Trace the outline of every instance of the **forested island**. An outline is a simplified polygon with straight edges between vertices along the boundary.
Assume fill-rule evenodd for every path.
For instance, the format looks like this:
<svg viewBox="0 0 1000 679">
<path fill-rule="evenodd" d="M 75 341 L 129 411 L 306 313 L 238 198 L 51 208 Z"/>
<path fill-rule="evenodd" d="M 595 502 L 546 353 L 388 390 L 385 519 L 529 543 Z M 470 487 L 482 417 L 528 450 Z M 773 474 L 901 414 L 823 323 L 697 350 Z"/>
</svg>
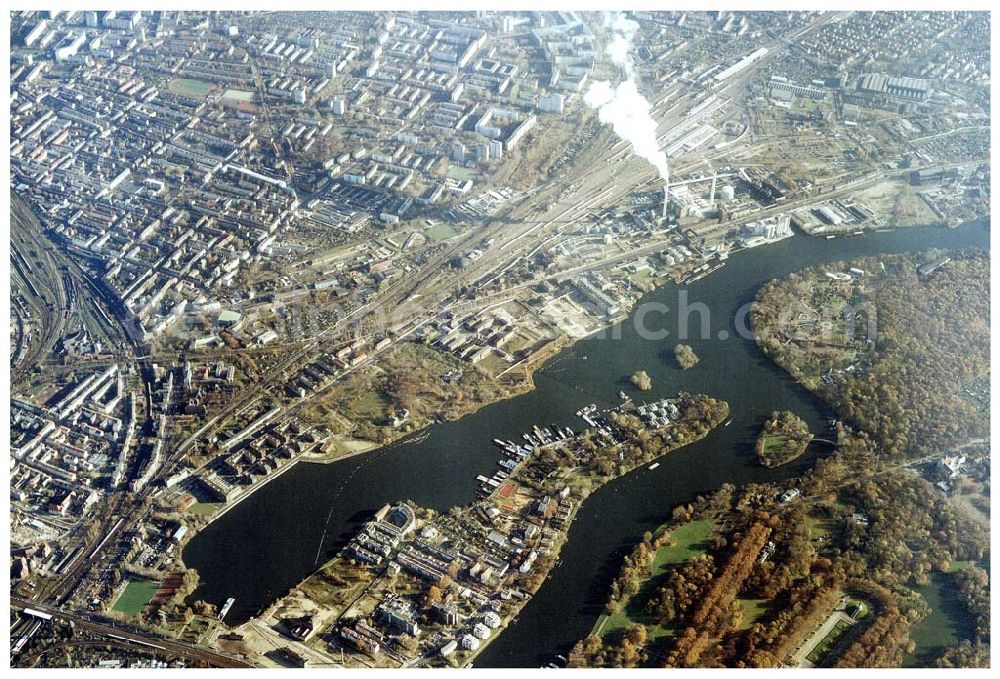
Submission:
<svg viewBox="0 0 1000 679">
<path fill-rule="evenodd" d="M 787 463 L 797 458 L 805 451 L 813 437 L 805 421 L 793 412 L 787 411 L 778 412 L 774 411 L 765 423 L 755 445 L 755 452 L 761 465 L 767 467 L 772 467 Z"/>
<path fill-rule="evenodd" d="M 933 252 L 865 259 L 809 269 L 763 286 L 758 293 L 751 314 L 754 332 L 761 350 L 796 379 L 829 403 L 846 422 L 873 435 L 888 456 L 895 458 L 930 453 L 964 439 L 988 436 L 989 427 L 980 405 L 963 391 L 989 373 L 989 255 L 976 251 L 963 253 Z"/>
<path fill-rule="evenodd" d="M 680 367 L 685 370 L 693 367 L 699 362 L 699 358 L 691 346 L 684 344 L 677 344 L 674 349 L 674 357 Z"/>
<path fill-rule="evenodd" d="M 646 371 L 640 370 L 633 374 L 630 379 L 631 383 L 638 389 L 642 391 L 649 391 L 652 387 L 652 382 L 650 377 Z"/>
<path fill-rule="evenodd" d="M 911 632 L 920 624 L 946 625 L 918 592 L 935 580 L 949 591 L 972 624 L 970 636 L 943 648 L 926 662 L 938 667 L 988 667 L 990 655 L 989 602 L 989 477 L 988 402 L 981 397 L 989 369 L 989 261 L 986 253 L 929 253 L 866 259 L 803 271 L 761 287 L 751 314 L 759 344 L 768 356 L 837 411 L 835 452 L 799 477 L 777 484 L 728 485 L 687 505 L 675 507 L 671 519 L 642 539 L 625 559 L 611 587 L 605 608 L 590 634 L 573 648 L 568 663 L 575 667 L 895 667 L 916 650 Z M 757 445 L 762 464 L 781 464 L 811 433 L 793 413 L 773 413 Z M 778 432 L 797 446 L 766 445 Z"/>
</svg>

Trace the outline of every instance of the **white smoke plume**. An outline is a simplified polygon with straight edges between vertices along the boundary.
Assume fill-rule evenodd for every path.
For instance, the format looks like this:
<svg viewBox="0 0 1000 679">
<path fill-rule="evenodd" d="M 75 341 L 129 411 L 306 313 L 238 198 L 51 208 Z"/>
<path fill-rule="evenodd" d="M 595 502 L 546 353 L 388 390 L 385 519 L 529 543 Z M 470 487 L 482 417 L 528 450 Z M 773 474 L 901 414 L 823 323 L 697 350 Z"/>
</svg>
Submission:
<svg viewBox="0 0 1000 679">
<path fill-rule="evenodd" d="M 634 153 L 649 162 L 656 170 L 665 183 L 669 185 L 669 170 L 666 156 L 660 149 L 656 137 L 656 123 L 650 115 L 650 104 L 638 90 L 635 80 L 631 54 L 634 37 L 640 27 L 636 22 L 628 19 L 621 13 L 605 14 L 604 25 L 612 34 L 612 40 L 605 50 L 613 62 L 622 67 L 626 79 L 614 87 L 607 81 L 596 81 L 591 84 L 584 96 L 585 103 L 598 110 L 600 121 L 611 125 L 618 136 L 631 143 Z"/>
</svg>

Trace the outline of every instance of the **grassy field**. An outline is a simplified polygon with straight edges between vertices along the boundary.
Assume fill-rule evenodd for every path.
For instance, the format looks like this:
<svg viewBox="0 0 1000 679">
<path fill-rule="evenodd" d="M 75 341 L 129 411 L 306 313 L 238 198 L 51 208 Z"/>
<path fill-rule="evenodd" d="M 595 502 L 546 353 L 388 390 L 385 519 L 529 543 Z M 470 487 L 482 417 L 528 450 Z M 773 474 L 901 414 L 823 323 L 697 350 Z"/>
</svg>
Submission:
<svg viewBox="0 0 1000 679">
<path fill-rule="evenodd" d="M 835 527 L 833 523 L 828 519 L 809 514 L 806 518 L 806 525 L 810 540 L 821 544 L 827 542 Z"/>
<path fill-rule="evenodd" d="M 204 97 L 212 90 L 213 86 L 211 83 L 195 79 L 175 78 L 169 82 L 168 87 L 170 91 L 180 95 L 195 98 L 200 98 Z"/>
<path fill-rule="evenodd" d="M 339 383 L 337 390 L 329 390 L 306 406 L 305 414 L 308 418 L 327 424 L 337 433 L 368 441 L 385 443 L 431 422 L 434 418 L 456 419 L 485 403 L 489 403 L 510 394 L 511 387 L 500 384 L 480 370 L 470 368 L 451 355 L 426 345 L 403 342 L 379 357 L 377 366 L 368 366 L 356 371 Z M 404 408 L 410 412 L 409 420 L 401 427 L 393 427 L 389 421 L 392 414 Z M 464 370 L 461 378 L 451 383 L 445 383 L 442 378 L 446 373 L 460 367 Z"/>
<path fill-rule="evenodd" d="M 444 224 L 438 224 L 426 230 L 425 235 L 428 238 L 436 242 L 442 241 L 452 237 L 457 233 L 450 225 Z"/>
<path fill-rule="evenodd" d="M 190 506 L 187 510 L 188 513 L 199 516 L 211 516 L 224 506 L 224 503 L 216 503 L 196 502 Z"/>
<path fill-rule="evenodd" d="M 472 169 L 452 165 L 447 169 L 447 177 L 461 181 L 470 180 L 474 180 L 479 177 L 479 173 Z"/>
<path fill-rule="evenodd" d="M 788 441 L 788 438 L 780 435 L 769 435 L 765 437 L 764 446 L 764 450 L 766 454 L 771 454 L 776 453 L 782 450 Z"/>
<path fill-rule="evenodd" d="M 253 92 L 233 89 L 227 89 L 222 96 L 227 99 L 239 101 L 246 101 L 248 102 L 253 101 L 255 96 Z"/>
<path fill-rule="evenodd" d="M 763 466 L 779 466 L 795 460 L 804 453 L 812 437 L 804 441 L 797 440 L 779 433 L 763 434 L 763 444 L 762 455 L 757 455 Z M 771 461 L 765 465 L 765 460 Z"/>
<path fill-rule="evenodd" d="M 737 599 L 743 608 L 743 618 L 738 629 L 747 629 L 757 621 L 766 611 L 767 599 Z"/>
<path fill-rule="evenodd" d="M 672 634 L 673 630 L 667 629 L 657 625 L 655 620 L 645 612 L 644 608 L 647 601 L 654 593 L 666 573 L 674 567 L 705 552 L 704 543 L 714 524 L 711 519 L 690 522 L 673 531 L 671 542 L 658 550 L 654 559 L 650 576 L 641 581 L 638 593 L 620 606 L 613 616 L 602 615 L 595 625 L 593 632 L 603 637 L 622 631 L 636 624 L 645 624 L 650 639 L 654 640 Z"/>
<path fill-rule="evenodd" d="M 653 577 L 665 573 L 669 567 L 686 561 L 705 552 L 704 543 L 714 524 L 711 519 L 690 522 L 673 531 L 671 543 L 659 549 L 654 560 L 653 569 Z"/>
<path fill-rule="evenodd" d="M 348 416 L 375 420 L 381 420 L 386 418 L 390 404 L 381 394 L 374 392 L 369 392 L 362 395 L 350 405 Z"/>
<path fill-rule="evenodd" d="M 112 609 L 133 616 L 138 616 L 160 588 L 160 583 L 151 581 L 130 579 L 126 585 L 122 593 L 116 601 Z"/>
</svg>

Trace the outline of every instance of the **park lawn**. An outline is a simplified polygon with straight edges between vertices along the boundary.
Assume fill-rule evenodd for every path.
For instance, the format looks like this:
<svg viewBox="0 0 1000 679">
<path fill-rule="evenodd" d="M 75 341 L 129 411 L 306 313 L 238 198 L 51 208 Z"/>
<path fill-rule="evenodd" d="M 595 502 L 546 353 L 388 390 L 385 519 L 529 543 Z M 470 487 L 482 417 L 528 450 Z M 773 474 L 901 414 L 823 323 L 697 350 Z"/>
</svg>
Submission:
<svg viewBox="0 0 1000 679">
<path fill-rule="evenodd" d="M 772 434 L 765 437 L 764 449 L 765 453 L 776 452 L 780 452 L 788 441 L 788 438 L 780 435 L 776 435 Z"/>
<path fill-rule="evenodd" d="M 810 435 L 809 439 L 803 444 L 790 437 L 779 433 L 777 434 L 767 434 L 764 438 L 762 464 L 764 459 L 777 460 L 770 466 L 775 467 L 780 466 L 796 459 L 804 453 L 813 437 Z M 794 454 L 791 454 L 787 451 L 795 447 Z"/>
<path fill-rule="evenodd" d="M 122 593 L 113 605 L 112 610 L 119 611 L 131 616 L 138 616 L 154 597 L 160 587 L 160 583 L 153 581 L 130 579 L 127 583 Z"/>
<path fill-rule="evenodd" d="M 637 594 L 629 598 L 612 616 L 600 615 L 592 633 L 605 637 L 627 629 L 636 624 L 646 625 L 649 640 L 654 640 L 674 634 L 675 630 L 662 627 L 656 624 L 656 620 L 644 611 L 645 605 L 669 570 L 676 566 L 704 553 L 704 542 L 714 526 L 714 521 L 709 518 L 688 523 L 673 531 L 670 543 L 657 550 L 649 576 L 640 581 Z M 662 532 L 663 526 L 657 532 Z"/>
<path fill-rule="evenodd" d="M 390 404 L 382 395 L 374 391 L 370 391 L 362 395 L 350 404 L 349 408 L 350 414 L 355 417 L 377 421 L 383 420 L 387 417 Z"/>
<path fill-rule="evenodd" d="M 210 516 L 214 514 L 223 507 L 224 503 L 218 503 L 196 502 L 190 506 L 187 510 L 188 513 L 198 516 Z"/>
<path fill-rule="evenodd" d="M 446 175 L 450 178 L 461 181 L 470 180 L 475 180 L 479 175 L 479 173 L 472 169 L 453 165 L 448 168 Z"/>
<path fill-rule="evenodd" d="M 671 543 L 659 549 L 654 559 L 652 570 L 654 577 L 663 574 L 670 567 L 684 562 L 705 552 L 703 545 L 714 525 L 714 521 L 710 519 L 705 519 L 690 522 L 673 531 L 671 538 Z"/>
<path fill-rule="evenodd" d="M 646 627 L 648 640 L 655 640 L 659 638 L 674 635 L 672 630 L 657 625 L 655 620 L 645 612 L 639 602 L 646 589 L 646 582 L 644 582 L 637 596 L 633 597 L 617 610 L 613 616 L 602 615 L 598 622 L 599 634 L 604 638 L 624 631 L 637 624 L 642 624 Z M 653 593 L 651 587 L 648 595 Z"/>
<path fill-rule="evenodd" d="M 739 629 L 747 629 L 763 616 L 766 611 L 767 599 L 741 599 L 737 599 L 743 608 L 743 617 Z"/>
<path fill-rule="evenodd" d="M 426 236 L 433 241 L 438 242 L 448 239 L 456 235 L 457 232 L 449 225 L 445 224 L 438 224 L 428 229 L 425 233 Z"/>
<path fill-rule="evenodd" d="M 829 539 L 834 527 L 832 523 L 829 519 L 814 516 L 810 514 L 806 518 L 806 525 L 810 540 Z"/>
</svg>

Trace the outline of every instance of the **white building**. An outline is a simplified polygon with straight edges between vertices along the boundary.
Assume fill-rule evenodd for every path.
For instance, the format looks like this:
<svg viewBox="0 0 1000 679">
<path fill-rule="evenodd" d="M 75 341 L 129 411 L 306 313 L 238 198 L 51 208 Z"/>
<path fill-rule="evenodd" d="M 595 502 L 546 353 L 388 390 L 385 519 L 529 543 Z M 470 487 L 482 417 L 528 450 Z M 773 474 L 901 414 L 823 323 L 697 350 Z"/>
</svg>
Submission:
<svg viewBox="0 0 1000 679">
<path fill-rule="evenodd" d="M 559 93 L 551 93 L 551 94 L 540 96 L 538 106 L 541 111 L 560 115 L 564 112 L 565 96 Z"/>
</svg>

